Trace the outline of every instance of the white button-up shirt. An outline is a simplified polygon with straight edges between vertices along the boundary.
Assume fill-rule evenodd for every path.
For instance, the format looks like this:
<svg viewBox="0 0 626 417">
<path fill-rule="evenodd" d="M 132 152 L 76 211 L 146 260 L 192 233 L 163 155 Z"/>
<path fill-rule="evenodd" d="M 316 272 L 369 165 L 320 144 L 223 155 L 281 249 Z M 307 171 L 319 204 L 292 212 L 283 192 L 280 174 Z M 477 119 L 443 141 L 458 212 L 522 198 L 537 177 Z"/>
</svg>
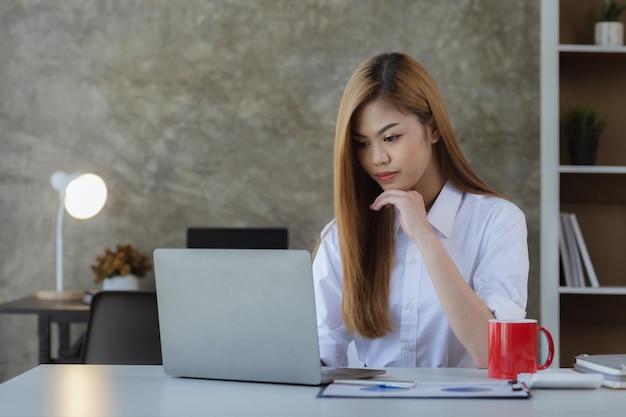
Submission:
<svg viewBox="0 0 626 417">
<path fill-rule="evenodd" d="M 475 367 L 472 358 L 454 334 L 444 313 L 420 252 L 414 242 L 401 228 L 396 216 L 395 244 L 396 249 L 392 268 L 389 309 L 395 329 L 379 339 L 369 340 L 347 334 L 341 317 L 342 273 L 337 228 L 334 222 L 329 223 L 322 233 L 323 238 L 313 263 L 318 328 L 321 360 L 328 366 L 347 366 L 347 345 L 354 339 L 359 360 L 371 367 Z M 467 283 L 485 303 L 496 318 L 516 319 L 525 317 L 529 264 L 527 240 L 527 228 L 524 214 L 516 205 L 504 199 L 488 196 L 465 193 L 448 183 L 443 188 L 428 214 L 428 219 L 438 237 Z"/>
</svg>

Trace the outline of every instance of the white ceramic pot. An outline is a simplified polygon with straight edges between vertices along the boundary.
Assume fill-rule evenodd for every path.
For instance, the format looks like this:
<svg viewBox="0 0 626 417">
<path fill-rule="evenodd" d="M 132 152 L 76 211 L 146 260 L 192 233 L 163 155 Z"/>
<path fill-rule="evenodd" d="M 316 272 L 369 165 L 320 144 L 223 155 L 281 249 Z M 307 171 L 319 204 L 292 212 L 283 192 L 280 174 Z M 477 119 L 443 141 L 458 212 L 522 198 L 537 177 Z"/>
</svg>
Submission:
<svg viewBox="0 0 626 417">
<path fill-rule="evenodd" d="M 135 290 L 135 291 L 139 289 L 139 280 L 136 276 L 132 275 L 125 276 L 118 276 L 107 278 L 103 281 L 102 288 L 104 290 Z"/>
<path fill-rule="evenodd" d="M 622 46 L 624 38 L 624 24 L 621 22 L 608 22 L 605 21 L 601 22 L 597 22 L 595 25 L 595 44 L 602 46 Z"/>
</svg>

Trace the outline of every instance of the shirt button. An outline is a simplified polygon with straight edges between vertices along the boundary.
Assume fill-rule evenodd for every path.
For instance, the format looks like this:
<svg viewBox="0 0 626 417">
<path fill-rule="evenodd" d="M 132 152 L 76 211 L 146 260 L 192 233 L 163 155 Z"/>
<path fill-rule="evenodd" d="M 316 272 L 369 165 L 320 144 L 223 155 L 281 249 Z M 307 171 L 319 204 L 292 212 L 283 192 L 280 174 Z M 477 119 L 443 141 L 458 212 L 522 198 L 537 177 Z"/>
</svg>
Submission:
<svg viewBox="0 0 626 417">
<path fill-rule="evenodd" d="M 413 349 L 413 345 L 409 343 L 407 343 L 404 345 L 404 349 L 407 351 L 412 351 Z"/>
<path fill-rule="evenodd" d="M 417 263 L 417 259 L 414 257 L 410 257 L 409 260 L 409 264 L 413 264 L 412 265 Z"/>
</svg>

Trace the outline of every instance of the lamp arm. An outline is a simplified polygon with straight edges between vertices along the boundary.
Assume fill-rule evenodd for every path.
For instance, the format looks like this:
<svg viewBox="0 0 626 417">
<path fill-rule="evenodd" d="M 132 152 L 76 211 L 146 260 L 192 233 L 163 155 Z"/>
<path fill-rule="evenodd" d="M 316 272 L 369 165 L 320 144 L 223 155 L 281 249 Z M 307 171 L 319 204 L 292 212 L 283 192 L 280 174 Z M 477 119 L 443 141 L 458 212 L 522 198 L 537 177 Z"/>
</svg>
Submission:
<svg viewBox="0 0 626 417">
<path fill-rule="evenodd" d="M 64 206 L 65 194 L 64 190 L 59 190 L 59 201 L 60 199 L 58 214 L 57 218 L 56 239 L 56 292 L 63 292 L 63 245 L 62 230 L 64 211 L 65 210 Z"/>
</svg>

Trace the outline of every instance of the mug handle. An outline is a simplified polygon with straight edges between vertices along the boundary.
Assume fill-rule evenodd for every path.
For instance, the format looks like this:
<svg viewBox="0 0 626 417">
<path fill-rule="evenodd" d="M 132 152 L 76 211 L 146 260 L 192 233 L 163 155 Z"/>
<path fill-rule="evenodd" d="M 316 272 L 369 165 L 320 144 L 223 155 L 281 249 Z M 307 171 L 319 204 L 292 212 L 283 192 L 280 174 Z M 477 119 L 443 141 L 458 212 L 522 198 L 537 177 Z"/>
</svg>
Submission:
<svg viewBox="0 0 626 417">
<path fill-rule="evenodd" d="M 551 364 L 553 360 L 554 356 L 554 346 L 553 339 L 549 331 L 545 328 L 541 326 L 537 326 L 537 330 L 545 335 L 548 343 L 548 355 L 546 360 L 543 365 L 538 366 L 537 370 L 543 370 L 548 368 Z"/>
</svg>

